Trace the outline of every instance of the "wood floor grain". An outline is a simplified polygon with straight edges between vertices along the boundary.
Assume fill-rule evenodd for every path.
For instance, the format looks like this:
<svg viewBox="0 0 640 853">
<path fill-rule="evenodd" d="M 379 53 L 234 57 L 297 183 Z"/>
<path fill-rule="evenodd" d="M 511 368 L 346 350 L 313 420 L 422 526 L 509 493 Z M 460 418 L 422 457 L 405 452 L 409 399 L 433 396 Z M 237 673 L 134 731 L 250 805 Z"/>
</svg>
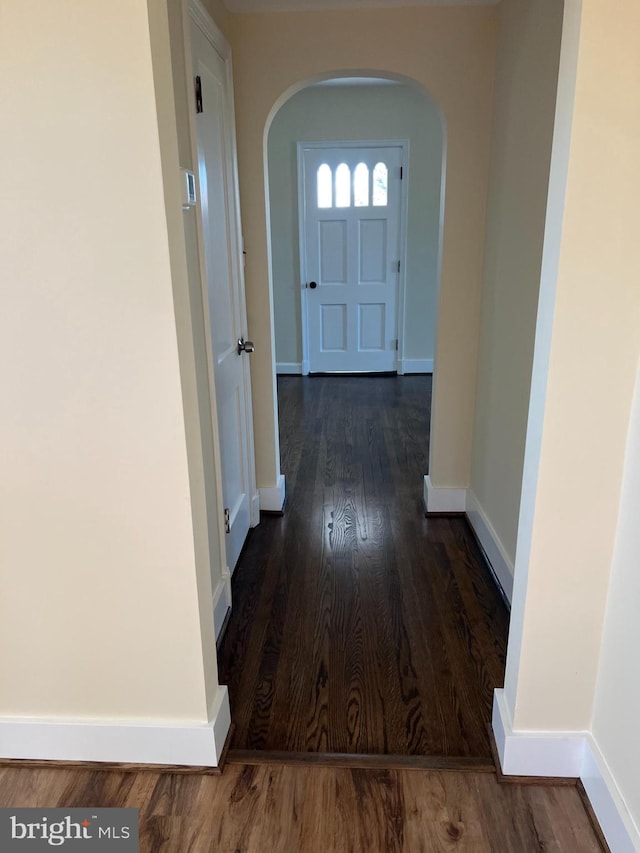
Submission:
<svg viewBox="0 0 640 853">
<path fill-rule="evenodd" d="M 466 853 L 530 853 L 549 850 L 559 853 L 598 853 L 601 849 L 575 787 L 499 785 L 494 774 L 350 769 L 301 766 L 233 766 L 227 766 L 222 776 L 93 771 L 4 768 L 0 770 L 0 807 L 132 807 L 140 810 L 140 853 L 321 853 L 437 853 L 454 850 Z"/>
<path fill-rule="evenodd" d="M 424 518 L 421 483 L 428 468 L 430 376 L 399 377 L 280 377 L 278 385 L 282 463 L 287 483 L 288 503 L 284 517 L 267 517 L 251 532 L 233 579 L 233 611 L 219 654 L 221 682 L 228 683 L 236 731 L 231 748 L 246 750 L 442 756 L 492 759 L 486 724 L 490 718 L 493 689 L 503 684 L 508 615 L 464 518 Z"/>
</svg>

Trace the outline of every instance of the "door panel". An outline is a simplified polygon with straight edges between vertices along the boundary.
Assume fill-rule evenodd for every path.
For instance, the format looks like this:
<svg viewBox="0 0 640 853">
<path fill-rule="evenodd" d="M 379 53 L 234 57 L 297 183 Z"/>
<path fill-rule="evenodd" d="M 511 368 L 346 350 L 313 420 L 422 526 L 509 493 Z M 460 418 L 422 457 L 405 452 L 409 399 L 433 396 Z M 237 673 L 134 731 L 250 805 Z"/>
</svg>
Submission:
<svg viewBox="0 0 640 853">
<path fill-rule="evenodd" d="M 359 318 L 358 329 L 359 333 L 358 344 L 358 350 L 362 352 L 371 351 L 383 351 L 385 347 L 386 307 L 384 303 L 370 303 L 359 305 Z"/>
<path fill-rule="evenodd" d="M 321 344 L 321 352 L 345 352 L 347 347 L 347 319 L 346 306 L 342 304 L 336 305 L 324 303 L 320 305 L 320 316 L 321 332 L 320 336 Z"/>
<path fill-rule="evenodd" d="M 303 322 L 307 331 L 309 372 L 370 372 L 393 371 L 396 367 L 396 320 L 400 249 L 400 170 L 403 152 L 401 146 L 343 147 L 302 147 L 302 207 L 304 215 L 302 258 L 305 282 L 314 282 L 317 286 L 305 289 L 303 300 Z"/>
<path fill-rule="evenodd" d="M 359 224 L 360 229 L 359 240 L 359 256 L 360 262 L 359 283 L 375 283 L 384 285 L 387 267 L 387 220 L 379 219 L 377 220 L 361 220 Z"/>
<path fill-rule="evenodd" d="M 325 221 L 319 221 L 319 273 L 318 277 L 322 285 L 343 284 L 347 283 L 347 224 L 345 220 Z"/>
<path fill-rule="evenodd" d="M 252 488 L 250 480 L 251 414 L 248 405 L 248 354 L 238 355 L 237 340 L 246 333 L 245 302 L 239 260 L 240 249 L 234 227 L 233 131 L 229 124 L 230 110 L 226 63 L 197 25 L 191 22 L 193 74 L 201 79 L 203 111 L 196 116 L 200 202 L 202 217 L 207 286 L 204 300 L 209 321 L 211 366 L 215 392 L 222 461 L 222 483 L 224 504 L 228 514 L 226 546 L 228 568 L 233 571 L 250 525 L 250 499 Z"/>
</svg>

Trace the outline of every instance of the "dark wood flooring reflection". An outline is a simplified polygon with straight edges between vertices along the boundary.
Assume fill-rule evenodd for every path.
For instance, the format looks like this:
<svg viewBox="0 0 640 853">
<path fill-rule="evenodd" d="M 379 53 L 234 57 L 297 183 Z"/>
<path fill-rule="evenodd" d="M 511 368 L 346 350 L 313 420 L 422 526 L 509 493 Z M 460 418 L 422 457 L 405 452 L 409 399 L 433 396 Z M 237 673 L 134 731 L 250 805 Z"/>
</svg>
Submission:
<svg viewBox="0 0 640 853">
<path fill-rule="evenodd" d="M 235 732 L 232 748 L 245 750 L 437 756 L 481 759 L 491 767 L 491 751 L 487 732 L 493 688 L 502 685 L 509 617 L 463 518 L 423 518 L 422 479 L 427 470 L 430 376 L 400 377 L 281 377 L 278 384 L 282 461 L 288 497 L 284 518 L 264 517 L 249 538 L 233 578 L 233 612 L 219 655 L 221 681 L 229 685 Z"/>
<path fill-rule="evenodd" d="M 536 853 L 543 850 L 565 853 L 597 853 L 601 850 L 575 787 L 500 785 L 494 775 L 473 773 L 363 770 L 299 766 L 234 766 L 226 767 L 223 776 L 158 774 L 151 772 L 132 772 L 50 769 L 0 768 L 0 807 L 87 807 L 128 807 L 140 809 L 140 853 L 363 853 L 437 853 L 455 850 L 464 853 Z"/>
</svg>

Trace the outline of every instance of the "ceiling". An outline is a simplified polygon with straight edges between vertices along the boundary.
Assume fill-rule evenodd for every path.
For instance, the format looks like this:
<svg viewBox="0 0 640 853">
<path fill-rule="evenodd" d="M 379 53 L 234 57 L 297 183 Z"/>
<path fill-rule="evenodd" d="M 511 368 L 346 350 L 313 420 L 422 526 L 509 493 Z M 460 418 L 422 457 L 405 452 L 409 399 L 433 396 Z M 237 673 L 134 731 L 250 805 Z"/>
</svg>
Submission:
<svg viewBox="0 0 640 853">
<path fill-rule="evenodd" d="M 224 0 L 227 6 L 231 12 L 249 12 L 329 10 L 353 8 L 371 8 L 409 6 L 428 6 L 495 5 L 500 0 Z"/>
<path fill-rule="evenodd" d="M 375 77 L 361 77 L 338 77 L 320 81 L 311 85 L 310 88 L 327 87 L 356 86 L 395 86 L 402 85 L 400 82 L 392 79 Z"/>
</svg>

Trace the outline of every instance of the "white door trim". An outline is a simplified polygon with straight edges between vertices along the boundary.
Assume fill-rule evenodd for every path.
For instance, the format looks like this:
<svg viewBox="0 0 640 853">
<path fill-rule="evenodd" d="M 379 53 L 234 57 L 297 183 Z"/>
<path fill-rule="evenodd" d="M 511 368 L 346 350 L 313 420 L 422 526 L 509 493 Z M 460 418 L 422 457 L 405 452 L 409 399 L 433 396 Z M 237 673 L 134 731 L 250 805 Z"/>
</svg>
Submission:
<svg viewBox="0 0 640 853">
<path fill-rule="evenodd" d="M 406 264 L 407 242 L 406 238 L 408 211 L 408 196 L 409 140 L 373 140 L 361 140 L 297 141 L 297 179 L 299 263 L 301 296 L 301 327 L 302 353 L 301 374 L 306 377 L 309 373 L 309 341 L 307 321 L 307 295 L 306 284 L 307 280 L 305 204 L 304 199 L 304 149 L 364 148 L 384 148 L 395 147 L 402 149 L 402 165 L 404 172 L 400 190 L 399 229 L 399 253 L 401 262 L 396 301 L 396 335 L 398 342 L 398 350 L 396 354 L 396 363 L 400 374 L 404 358 L 406 279 Z"/>
<path fill-rule="evenodd" d="M 225 37 L 213 20 L 201 0 L 189 0 L 188 5 L 188 13 L 191 18 L 207 37 L 210 42 L 225 61 L 227 66 L 228 84 L 232 86 L 231 67 L 231 48 Z M 191 76 L 191 66 L 187 65 L 188 74 L 187 81 Z M 185 33 L 189 30 L 187 26 Z"/>
<path fill-rule="evenodd" d="M 217 557 L 221 572 L 229 572 L 226 555 L 224 519 L 223 513 L 224 503 L 222 480 L 222 461 L 220 449 L 220 435 L 217 416 L 216 392 L 213 371 L 213 354 L 206 299 L 207 282 L 204 243 L 204 229 L 201 210 L 198 203 L 195 208 L 200 280 L 200 288 L 202 296 L 209 395 L 209 414 L 213 439 L 213 451 L 215 467 L 215 487 L 217 510 L 217 531 L 218 553 L 211 558 Z M 186 0 L 183 4 L 183 29 L 185 72 L 187 82 L 193 79 L 192 69 L 191 20 L 197 23 L 209 38 L 209 29 L 216 31 L 217 29 L 198 0 Z M 192 165 L 198 164 L 196 117 L 192 98 L 188 96 L 188 119 Z M 215 589 L 216 584 L 212 577 L 212 585 Z M 198 199 L 200 191 L 198 186 Z"/>
<path fill-rule="evenodd" d="M 192 22 L 200 29 L 224 62 L 228 98 L 226 105 L 226 123 L 230 136 L 229 154 L 227 162 L 227 178 L 229 197 L 233 202 L 235 215 L 230 217 L 231 243 L 230 259 L 233 276 L 241 283 L 241 307 L 243 334 L 247 337 L 246 305 L 244 294 L 239 190 L 235 130 L 235 117 L 233 113 L 233 76 L 230 45 L 216 25 L 200 0 L 183 0 L 183 29 L 185 72 L 187 83 L 192 80 L 192 51 L 190 29 Z M 209 412 L 214 443 L 213 449 L 216 473 L 215 485 L 218 508 L 217 518 L 219 551 L 216 555 L 222 578 L 230 576 L 226 552 L 224 517 L 223 513 L 224 501 L 222 481 L 222 464 L 213 361 L 213 351 L 208 306 L 208 287 L 204 246 L 205 236 L 201 209 L 197 204 L 195 209 L 197 233 L 200 279 L 207 357 L 207 369 L 210 403 Z M 250 493 L 251 525 L 255 526 L 259 521 L 258 501 L 255 472 L 255 455 L 252 424 L 248 432 L 248 480 Z M 191 158 L 193 164 L 198 164 L 197 132 L 194 96 L 189 92 L 187 97 Z M 246 411 L 251 412 L 251 392 L 248 359 L 243 364 L 243 391 L 246 403 Z M 217 583 L 212 578 L 214 589 Z"/>
</svg>

